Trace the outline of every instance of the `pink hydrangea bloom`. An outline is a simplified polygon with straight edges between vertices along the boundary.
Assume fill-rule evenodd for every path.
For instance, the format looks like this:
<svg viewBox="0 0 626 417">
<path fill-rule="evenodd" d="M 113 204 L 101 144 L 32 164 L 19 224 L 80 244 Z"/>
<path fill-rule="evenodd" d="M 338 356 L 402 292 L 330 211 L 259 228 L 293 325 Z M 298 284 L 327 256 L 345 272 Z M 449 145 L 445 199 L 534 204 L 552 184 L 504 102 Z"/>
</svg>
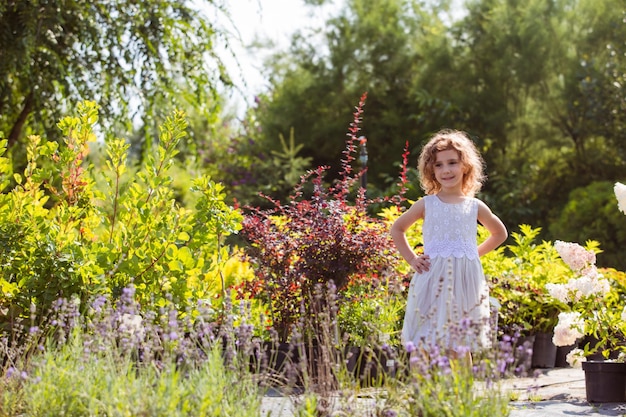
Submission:
<svg viewBox="0 0 626 417">
<path fill-rule="evenodd" d="M 589 269 L 591 265 L 594 265 L 596 261 L 596 256 L 594 252 L 587 250 L 579 244 L 557 240 L 554 245 L 555 248 L 560 256 L 573 271 L 579 272 L 583 272 L 583 270 Z"/>
</svg>

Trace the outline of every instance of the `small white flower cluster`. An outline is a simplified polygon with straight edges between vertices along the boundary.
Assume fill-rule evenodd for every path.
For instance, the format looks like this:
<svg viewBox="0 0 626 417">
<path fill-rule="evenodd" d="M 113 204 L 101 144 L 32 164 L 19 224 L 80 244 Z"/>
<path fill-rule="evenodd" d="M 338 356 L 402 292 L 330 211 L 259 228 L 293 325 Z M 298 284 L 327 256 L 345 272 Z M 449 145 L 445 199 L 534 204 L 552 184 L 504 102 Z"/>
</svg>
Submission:
<svg viewBox="0 0 626 417">
<path fill-rule="evenodd" d="M 140 315 L 124 313 L 120 316 L 118 331 L 132 337 L 135 337 L 139 340 L 143 340 L 145 334 L 145 330 L 143 324 L 143 320 Z"/>
<path fill-rule="evenodd" d="M 556 284 L 550 283 L 546 284 L 546 288 L 551 296 L 564 304 L 575 303 L 584 298 L 591 297 L 603 297 L 611 290 L 609 281 L 599 274 L 595 264 L 596 258 L 594 252 L 583 247 L 576 243 L 556 241 L 554 246 L 561 257 L 570 267 L 573 271 L 583 274 L 577 278 L 572 278 L 565 284 Z"/>
<path fill-rule="evenodd" d="M 618 182 L 614 184 L 614 191 L 618 204 L 618 206 L 619 210 L 626 214 L 626 185 Z"/>
<path fill-rule="evenodd" d="M 566 360 L 569 365 L 575 368 L 579 368 L 582 366 L 582 362 L 586 362 L 586 357 L 584 356 L 584 352 L 582 349 L 576 348 L 570 351 L 566 356 Z"/>
</svg>

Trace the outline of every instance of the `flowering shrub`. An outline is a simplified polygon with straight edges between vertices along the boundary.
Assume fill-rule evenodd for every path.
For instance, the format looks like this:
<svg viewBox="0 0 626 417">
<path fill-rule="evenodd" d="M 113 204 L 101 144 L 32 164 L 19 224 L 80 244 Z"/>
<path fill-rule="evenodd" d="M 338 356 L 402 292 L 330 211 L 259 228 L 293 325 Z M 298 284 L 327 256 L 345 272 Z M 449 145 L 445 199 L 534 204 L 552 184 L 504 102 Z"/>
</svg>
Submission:
<svg viewBox="0 0 626 417">
<path fill-rule="evenodd" d="M 128 286 L 122 290 L 120 297 L 115 300 L 108 296 L 97 296 L 87 302 L 86 312 L 80 313 L 74 300 L 56 299 L 52 312 L 36 311 L 50 316 L 50 327 L 55 337 L 46 338 L 42 329 L 31 327 L 25 346 L 10 346 L 7 338 L 0 338 L 0 361 L 3 365 L 0 375 L 0 415 L 17 415 L 40 416 L 50 415 L 241 416 L 258 416 L 263 395 L 258 376 L 250 372 L 250 352 L 254 347 L 248 323 L 234 324 L 237 306 L 225 305 L 228 326 L 217 324 L 214 310 L 200 304 L 193 309 L 199 315 L 193 322 L 189 315 L 181 317 L 176 305 L 168 303 L 159 311 L 144 312 L 136 300 L 136 287 Z M 222 343 L 226 338 L 238 340 L 236 348 Z"/>
<path fill-rule="evenodd" d="M 364 93 L 355 112 L 342 162 L 342 170 L 339 181 L 329 186 L 323 182 L 328 167 L 319 167 L 302 177 L 288 203 L 284 204 L 267 197 L 274 206 L 266 210 L 250 207 L 244 217 L 241 234 L 248 240 L 247 252 L 262 287 L 258 295 L 264 299 L 270 308 L 271 321 L 281 340 L 287 340 L 293 326 L 303 312 L 310 316 L 312 310 L 311 301 L 315 286 L 332 281 L 340 294 L 352 276 L 374 274 L 384 276 L 391 270 L 398 259 L 393 247 L 387 226 L 380 218 L 370 216 L 367 211 L 369 202 L 362 187 L 357 193 L 354 204 L 349 203 L 350 192 L 363 173 L 354 173 L 351 166 L 359 139 L 357 135 L 365 97 Z M 308 196 L 304 194 L 310 180 L 313 189 Z"/>
<path fill-rule="evenodd" d="M 566 346 L 575 344 L 582 336 L 591 336 L 598 340 L 594 345 L 586 344 L 583 352 L 575 351 L 570 356 L 570 361 L 579 361 L 581 356 L 589 356 L 599 351 L 607 359 L 611 353 L 623 348 L 624 337 L 626 330 L 626 311 L 622 296 L 595 266 L 597 246 L 594 242 L 588 242 L 587 249 L 575 243 L 556 241 L 555 247 L 563 260 L 571 269 L 575 276 L 565 283 L 559 284 L 547 284 L 546 286 L 551 296 L 562 304 L 562 311 L 559 315 L 559 320 L 554 333 L 553 342 L 558 346 Z"/>
</svg>

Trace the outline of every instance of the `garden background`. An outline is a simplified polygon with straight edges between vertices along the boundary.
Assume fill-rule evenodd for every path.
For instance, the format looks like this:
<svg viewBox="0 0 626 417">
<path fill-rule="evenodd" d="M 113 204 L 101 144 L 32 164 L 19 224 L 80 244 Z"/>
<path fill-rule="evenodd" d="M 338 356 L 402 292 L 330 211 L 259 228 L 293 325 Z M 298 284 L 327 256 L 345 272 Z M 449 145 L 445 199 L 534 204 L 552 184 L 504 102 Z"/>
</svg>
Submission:
<svg viewBox="0 0 626 417">
<path fill-rule="evenodd" d="M 229 25 L 229 2 L 205 1 L 202 11 L 188 1 L 96 2 L 67 0 L 61 6 L 42 1 L 11 1 L 0 4 L 0 48 L 1 230 L 0 324 L 5 335 L 3 363 L 6 372 L 29 368 L 42 339 L 65 340 L 69 317 L 51 319 L 68 303 L 76 307 L 77 318 L 94 315 L 93 299 L 103 295 L 115 303 L 132 294 L 133 308 L 121 314 L 115 325 L 137 338 L 136 318 L 172 327 L 180 319 L 194 328 L 204 319 L 221 329 L 250 327 L 251 336 L 286 341 L 303 318 L 313 318 L 301 329 L 324 329 L 325 309 L 319 310 L 317 291 L 337 292 L 336 325 L 353 345 L 396 344 L 408 271 L 392 250 L 385 228 L 410 201 L 421 197 L 415 166 L 417 155 L 428 135 L 444 126 L 463 129 L 473 137 L 485 157 L 488 180 L 480 195 L 503 220 L 511 233 L 507 244 L 483 260 L 495 296 L 501 304 L 500 324 L 505 331 L 547 332 L 555 325 L 558 308 L 545 290 L 545 284 L 565 282 L 572 276 L 551 243 L 557 240 L 578 242 L 597 252 L 597 263 L 614 284 L 616 306 L 622 301 L 626 224 L 614 198 L 613 185 L 622 180 L 626 145 L 626 8 L 618 1 L 567 0 L 551 2 L 466 1 L 461 13 L 446 2 L 348 0 L 316 35 L 303 28 L 292 37 L 289 50 L 274 50 L 262 64 L 270 82 L 241 119 L 228 106 L 233 84 L 217 45 L 237 41 L 236 29 Z M 160 330 L 158 355 L 178 350 L 180 332 Z M 323 1 L 307 1 L 307 7 L 318 7 Z M 418 229 L 410 239 L 419 246 Z"/>
</svg>

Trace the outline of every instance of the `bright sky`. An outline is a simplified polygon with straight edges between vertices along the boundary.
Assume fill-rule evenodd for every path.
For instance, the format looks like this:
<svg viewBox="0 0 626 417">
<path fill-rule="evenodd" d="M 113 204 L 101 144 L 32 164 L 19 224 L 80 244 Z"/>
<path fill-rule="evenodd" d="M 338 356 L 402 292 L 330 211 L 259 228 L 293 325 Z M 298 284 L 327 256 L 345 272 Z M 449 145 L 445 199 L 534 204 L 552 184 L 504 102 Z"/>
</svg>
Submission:
<svg viewBox="0 0 626 417">
<path fill-rule="evenodd" d="M 241 72 L 233 63 L 228 60 L 234 82 L 245 92 L 245 97 L 241 97 L 238 93 L 233 99 L 237 107 L 239 116 L 243 113 L 246 107 L 253 104 L 255 94 L 264 90 L 265 80 L 261 73 L 263 56 L 252 55 L 245 49 L 244 45 L 249 44 L 256 39 L 273 41 L 282 51 L 288 47 L 291 34 L 303 27 L 322 27 L 327 18 L 336 14 L 343 0 L 333 0 L 326 6 L 306 6 L 302 0 L 234 0 L 229 6 L 234 25 L 241 35 L 244 46 L 236 42 L 231 46 L 236 52 L 237 58 L 241 67 Z M 242 80 L 245 80 L 246 87 Z"/>
<path fill-rule="evenodd" d="M 263 57 L 267 55 L 257 51 L 255 55 L 244 48 L 256 39 L 264 42 L 271 41 L 281 50 L 287 50 L 292 33 L 301 28 L 321 28 L 330 17 L 338 16 L 346 0 L 328 0 L 324 6 L 307 6 L 303 0 L 228 0 L 228 6 L 233 22 L 225 25 L 230 29 L 236 28 L 240 33 L 243 45 L 233 40 L 231 47 L 235 52 L 241 68 L 239 70 L 231 58 L 224 53 L 224 59 L 228 66 L 234 82 L 243 91 L 243 95 L 236 92 L 230 100 L 236 109 L 239 116 L 243 116 L 247 107 L 254 105 L 254 96 L 258 93 L 263 92 L 266 86 L 266 81 L 262 74 Z M 453 0 L 452 14 L 464 13 L 461 6 L 464 0 Z"/>
</svg>

